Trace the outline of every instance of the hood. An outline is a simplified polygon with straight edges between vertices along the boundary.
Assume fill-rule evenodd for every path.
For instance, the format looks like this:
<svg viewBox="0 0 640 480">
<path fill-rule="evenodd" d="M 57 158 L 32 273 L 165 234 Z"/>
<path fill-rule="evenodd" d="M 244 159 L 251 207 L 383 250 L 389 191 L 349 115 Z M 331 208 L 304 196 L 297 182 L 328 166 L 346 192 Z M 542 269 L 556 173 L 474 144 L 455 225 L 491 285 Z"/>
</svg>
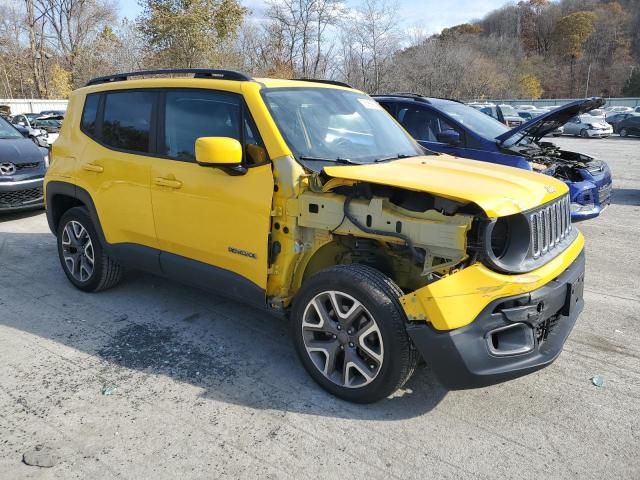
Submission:
<svg viewBox="0 0 640 480">
<path fill-rule="evenodd" d="M 15 139 L 0 139 L 0 163 L 9 162 L 16 164 L 39 162 L 44 158 L 44 154 L 38 146 L 30 139 L 20 138 Z"/>
<path fill-rule="evenodd" d="M 503 144 L 509 140 L 519 140 L 523 134 L 533 137 L 536 141 L 561 126 L 567 123 L 571 118 L 585 113 L 589 111 L 603 106 L 606 102 L 603 98 L 598 97 L 594 97 L 568 103 L 536 117 L 496 137 L 496 140 Z"/>
<path fill-rule="evenodd" d="M 564 183 L 549 176 L 536 174 L 530 171 L 443 155 L 415 157 L 376 164 L 353 166 L 324 166 L 324 172 L 331 177 L 397 187 L 415 191 L 421 191 L 465 203 L 474 203 L 481 207 L 489 217 L 498 217 L 510 215 L 531 209 L 548 202 L 566 193 L 568 189 Z"/>
</svg>

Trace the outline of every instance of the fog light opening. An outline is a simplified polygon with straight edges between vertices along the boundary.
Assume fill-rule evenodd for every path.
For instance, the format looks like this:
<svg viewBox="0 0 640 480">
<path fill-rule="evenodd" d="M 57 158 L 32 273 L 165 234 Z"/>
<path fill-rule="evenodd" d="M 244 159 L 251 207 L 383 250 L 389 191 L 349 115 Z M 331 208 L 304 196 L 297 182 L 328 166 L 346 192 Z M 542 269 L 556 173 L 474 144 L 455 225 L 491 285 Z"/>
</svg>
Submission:
<svg viewBox="0 0 640 480">
<path fill-rule="evenodd" d="M 492 330 L 486 334 L 486 340 L 490 353 L 496 356 L 504 356 L 524 354 L 532 351 L 535 345 L 534 334 L 533 330 L 527 325 L 523 323 L 516 323 Z"/>
</svg>

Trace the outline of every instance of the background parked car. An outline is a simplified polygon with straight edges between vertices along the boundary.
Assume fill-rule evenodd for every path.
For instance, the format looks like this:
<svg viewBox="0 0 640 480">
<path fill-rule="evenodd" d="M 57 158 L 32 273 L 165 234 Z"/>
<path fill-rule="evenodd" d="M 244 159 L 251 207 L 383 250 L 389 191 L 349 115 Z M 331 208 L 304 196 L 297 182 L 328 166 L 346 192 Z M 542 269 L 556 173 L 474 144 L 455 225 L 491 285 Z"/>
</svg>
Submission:
<svg viewBox="0 0 640 480">
<path fill-rule="evenodd" d="M 626 113 L 619 113 L 611 114 L 606 117 L 606 121 L 611 125 L 614 133 L 618 133 L 618 129 L 617 127 L 620 122 L 632 116 L 640 116 L 640 113 L 630 112 Z"/>
<path fill-rule="evenodd" d="M 46 148 L 50 145 L 47 140 L 47 132 L 40 129 L 36 129 L 19 125 L 13 125 L 23 136 L 25 138 L 29 139 L 34 142 L 37 146 Z"/>
<path fill-rule="evenodd" d="M 40 129 L 46 131 L 47 135 L 47 141 L 49 145 L 53 144 L 58 137 L 62 123 L 63 116 L 55 116 L 46 116 L 37 118 L 31 123 L 35 128 Z"/>
<path fill-rule="evenodd" d="M 634 115 L 627 118 L 617 124 L 618 132 L 622 137 L 633 136 L 640 136 L 640 115 Z"/>
<path fill-rule="evenodd" d="M 570 119 L 564 126 L 564 133 L 569 135 L 580 136 L 584 138 L 605 138 L 609 136 L 613 133 L 612 127 L 604 119 L 585 114 L 584 115 L 576 116 Z"/>
<path fill-rule="evenodd" d="M 39 116 L 59 116 L 64 117 L 67 111 L 63 110 L 46 110 L 40 112 Z"/>
<path fill-rule="evenodd" d="M 518 115 L 526 121 L 528 121 L 541 115 L 548 112 L 548 110 L 541 110 L 523 110 L 517 111 Z M 550 132 L 547 136 L 560 137 L 564 132 L 564 128 L 561 126 Z"/>
<path fill-rule="evenodd" d="M 605 101 L 600 98 L 591 98 L 569 103 L 537 117 L 517 127 L 510 128 L 473 108 L 458 101 L 410 95 L 393 94 L 374 97 L 389 113 L 393 115 L 420 144 L 429 150 L 446 153 L 451 155 L 531 170 L 558 178 L 568 184 L 571 200 L 572 220 L 577 221 L 595 217 L 610 204 L 612 181 L 610 169 L 606 163 L 581 153 L 562 150 L 552 143 L 540 141 L 543 137 L 563 124 L 570 118 L 602 105 Z"/>
<path fill-rule="evenodd" d="M 606 114 L 606 113 L 604 110 L 600 109 L 595 109 L 587 113 L 591 116 L 602 120 L 605 120 Z"/>
<path fill-rule="evenodd" d="M 633 108 L 626 106 L 609 106 L 604 109 L 605 113 L 625 113 L 633 111 Z"/>
<path fill-rule="evenodd" d="M 48 151 L 35 145 L 32 141 L 27 139 L 10 123 L 4 119 L 0 117 L 0 212 L 35 208 L 43 206 L 43 192 L 42 185 L 44 175 L 48 166 Z"/>
</svg>

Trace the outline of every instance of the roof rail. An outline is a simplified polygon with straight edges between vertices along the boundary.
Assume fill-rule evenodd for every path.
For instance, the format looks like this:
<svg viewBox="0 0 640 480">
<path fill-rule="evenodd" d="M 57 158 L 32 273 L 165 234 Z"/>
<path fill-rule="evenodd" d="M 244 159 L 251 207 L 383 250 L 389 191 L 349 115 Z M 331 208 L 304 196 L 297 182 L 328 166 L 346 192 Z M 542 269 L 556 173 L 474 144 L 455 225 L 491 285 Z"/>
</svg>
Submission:
<svg viewBox="0 0 640 480">
<path fill-rule="evenodd" d="M 404 92 L 394 92 L 389 94 L 385 94 L 373 95 L 373 97 L 390 97 L 407 98 L 411 98 L 417 101 L 425 103 L 431 103 L 425 96 L 414 93 Z"/>
<path fill-rule="evenodd" d="M 121 73 L 99 77 L 90 80 L 86 85 L 87 86 L 120 81 L 127 81 L 130 77 L 156 75 L 177 74 L 193 74 L 195 78 L 204 78 L 243 81 L 251 81 L 252 78 L 242 73 L 229 70 L 206 69 L 198 68 L 188 68 L 186 69 L 165 69 L 149 70 Z"/>
<path fill-rule="evenodd" d="M 349 88 L 353 88 L 352 86 L 347 84 L 343 82 L 331 80 L 320 79 L 306 78 L 294 78 L 296 79 L 291 79 L 297 81 L 312 82 L 340 86 Z"/>
</svg>

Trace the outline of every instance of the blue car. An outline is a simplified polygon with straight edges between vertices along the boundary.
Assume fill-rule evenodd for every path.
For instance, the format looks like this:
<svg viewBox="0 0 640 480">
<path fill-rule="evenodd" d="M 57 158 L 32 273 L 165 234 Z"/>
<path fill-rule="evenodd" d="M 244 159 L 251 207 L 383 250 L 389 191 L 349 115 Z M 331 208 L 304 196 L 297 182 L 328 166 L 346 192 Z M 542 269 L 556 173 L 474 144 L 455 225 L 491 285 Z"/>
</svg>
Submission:
<svg viewBox="0 0 640 480">
<path fill-rule="evenodd" d="M 601 98 L 591 98 L 573 102 L 538 116 L 514 128 L 510 128 L 480 111 L 455 100 L 432 98 L 409 94 L 394 94 L 374 97 L 420 144 L 430 150 L 451 155 L 530 170 L 553 176 L 565 182 L 570 188 L 572 218 L 574 222 L 596 217 L 610 204 L 612 187 L 611 171 L 606 163 L 583 154 L 563 150 L 549 142 L 540 141 L 543 137 L 565 124 L 569 119 L 604 105 L 605 101 Z"/>
</svg>

